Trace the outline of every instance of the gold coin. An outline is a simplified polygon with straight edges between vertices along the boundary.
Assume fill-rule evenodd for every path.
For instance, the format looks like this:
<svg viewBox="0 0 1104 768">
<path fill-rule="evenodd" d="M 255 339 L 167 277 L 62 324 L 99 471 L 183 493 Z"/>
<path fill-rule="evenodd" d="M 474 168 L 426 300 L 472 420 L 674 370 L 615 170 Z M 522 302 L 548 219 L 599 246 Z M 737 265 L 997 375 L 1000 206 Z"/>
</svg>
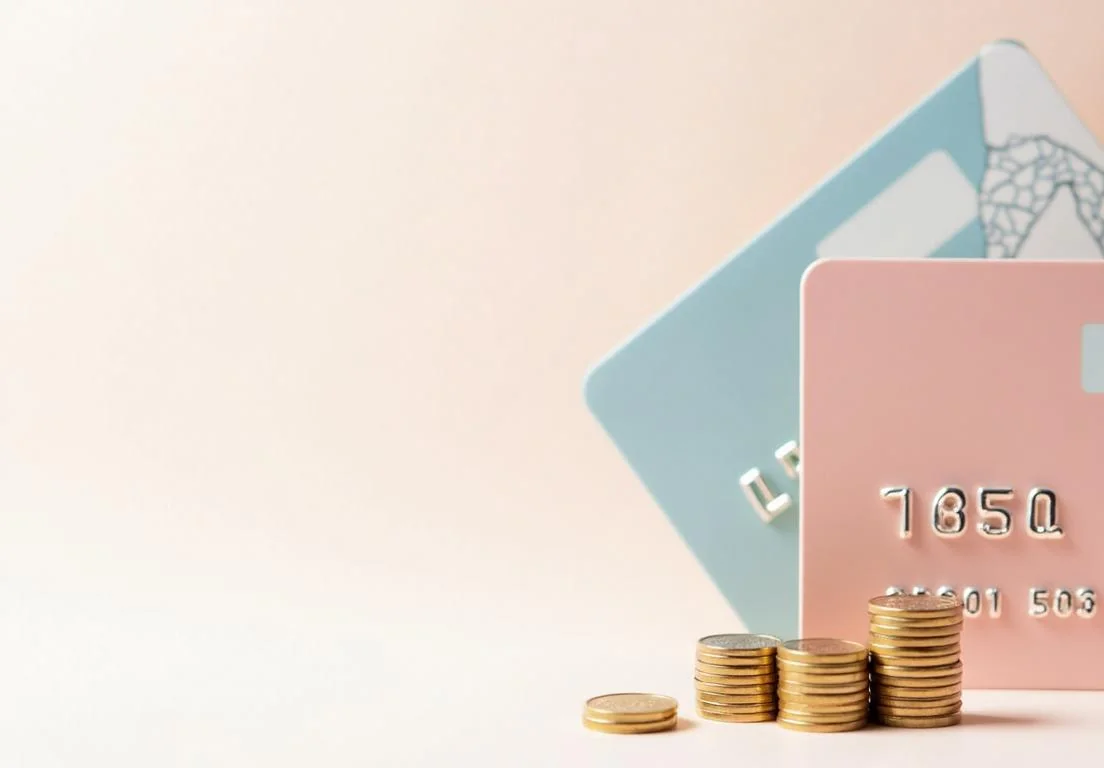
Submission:
<svg viewBox="0 0 1104 768">
<path fill-rule="evenodd" d="M 890 697 L 882 695 L 873 697 L 872 703 L 881 707 L 895 707 L 920 709 L 944 707 L 962 703 L 961 692 L 941 696 L 928 699 Z"/>
<path fill-rule="evenodd" d="M 704 692 L 708 691 L 732 695 L 748 693 L 761 692 L 760 687 L 764 687 L 772 692 L 776 687 L 777 679 L 776 675 L 769 676 L 742 677 L 739 684 L 733 684 L 719 683 L 707 680 L 703 681 L 699 677 L 695 677 L 695 687 L 700 691 Z"/>
<path fill-rule="evenodd" d="M 878 615 L 870 614 L 869 619 L 870 625 L 875 625 L 883 627 L 904 630 L 937 629 L 948 629 L 952 627 L 962 627 L 964 619 L 962 615 L 944 616 L 939 616 L 931 618 L 901 617 L 889 615 Z"/>
<path fill-rule="evenodd" d="M 879 634 L 871 631 L 868 638 L 872 652 L 877 647 L 925 648 L 956 645 L 959 643 L 961 635 L 957 634 L 936 636 L 914 637 L 897 637 Z"/>
<path fill-rule="evenodd" d="M 675 727 L 678 721 L 678 715 L 676 714 L 665 719 L 649 722 L 637 722 L 627 723 L 593 719 L 585 716 L 582 718 L 584 726 L 592 730 L 608 733 L 625 734 L 642 734 L 669 730 Z"/>
<path fill-rule="evenodd" d="M 962 688 L 961 681 L 949 685 L 920 688 L 914 687 L 903 687 L 884 684 L 872 685 L 872 694 L 875 698 L 908 699 L 922 700 L 939 698 L 945 696 L 961 694 Z"/>
<path fill-rule="evenodd" d="M 957 650 L 945 651 L 938 648 L 918 649 L 894 649 L 890 652 L 884 650 L 872 651 L 870 668 L 877 666 L 949 666 L 961 660 L 961 649 L 955 646 Z M 930 660 L 936 659 L 941 661 L 931 661 L 926 664 L 914 663 L 920 660 Z"/>
<path fill-rule="evenodd" d="M 812 723 L 795 718 L 784 717 L 780 714 L 776 722 L 782 727 L 794 731 L 814 733 L 828 733 L 852 731 L 864 728 L 867 724 L 867 717 L 848 723 L 827 724 L 819 723 Z"/>
<path fill-rule="evenodd" d="M 880 672 L 888 668 L 910 667 L 914 668 L 927 667 L 947 667 L 960 662 L 960 654 L 956 652 L 948 655 L 915 656 L 888 656 L 878 655 L 871 666 L 873 670 Z"/>
<path fill-rule="evenodd" d="M 962 675 L 936 678 L 910 678 L 899 676 L 874 675 L 871 679 L 870 686 L 872 690 L 877 691 L 885 689 L 902 689 L 922 692 L 956 686 L 962 687 Z"/>
<path fill-rule="evenodd" d="M 874 669 L 880 666 L 950 666 L 956 663 L 962 662 L 962 652 L 956 651 L 949 653 L 924 653 L 915 655 L 896 653 L 885 653 L 878 651 L 870 656 L 870 669 Z"/>
<path fill-rule="evenodd" d="M 735 696 L 774 695 L 777 685 L 775 681 L 765 683 L 725 686 L 716 686 L 700 683 L 696 684 L 697 694 L 701 696 Z"/>
<path fill-rule="evenodd" d="M 956 642 L 948 645 L 930 646 L 917 648 L 900 645 L 871 644 L 870 653 L 876 657 L 919 657 L 948 655 L 961 653 L 960 643 Z"/>
<path fill-rule="evenodd" d="M 927 689 L 907 688 L 892 688 L 887 691 L 883 688 L 872 688 L 871 693 L 871 701 L 878 701 L 884 700 L 898 702 L 907 702 L 922 705 L 927 702 L 953 696 L 961 699 L 962 691 L 954 686 L 932 690 L 937 691 L 948 691 L 950 692 L 928 695 Z"/>
<path fill-rule="evenodd" d="M 804 713 L 812 715 L 822 715 L 850 713 L 868 709 L 868 702 L 865 698 L 858 701 L 853 701 L 845 703 L 835 703 L 831 704 L 803 702 L 785 699 L 779 699 L 779 709 L 792 714 Z"/>
<path fill-rule="evenodd" d="M 949 672 L 936 670 L 937 678 L 924 678 L 924 676 L 906 676 L 898 671 L 889 672 L 871 671 L 870 676 L 870 683 L 872 687 L 878 687 L 882 685 L 888 685 L 892 687 L 915 687 L 915 689 L 927 689 L 927 687 L 940 687 L 944 685 L 953 685 L 963 681 L 963 672 Z M 926 672 L 932 670 L 926 666 L 913 666 L 913 668 L 906 668 L 901 666 L 895 670 L 911 669 L 921 672 Z"/>
<path fill-rule="evenodd" d="M 955 598 L 930 595 L 882 595 L 868 601 L 868 612 L 872 615 L 922 619 L 956 617 L 962 617 L 962 603 Z"/>
<path fill-rule="evenodd" d="M 758 634 L 718 634 L 700 638 L 697 644 L 699 653 L 728 656 L 774 656 L 777 647 L 781 644 L 781 640 L 774 636 Z"/>
<path fill-rule="evenodd" d="M 696 662 L 700 664 L 729 667 L 742 667 L 774 664 L 774 654 L 768 655 L 742 656 L 731 656 L 706 653 L 699 650 L 696 654 Z"/>
<path fill-rule="evenodd" d="M 865 678 L 860 681 L 850 683 L 833 685 L 821 685 L 809 684 L 787 680 L 781 681 L 778 686 L 778 694 L 797 695 L 847 695 L 861 692 L 865 695 L 868 690 L 869 683 Z"/>
<path fill-rule="evenodd" d="M 849 711 L 828 713 L 819 713 L 807 711 L 795 711 L 786 707 L 779 707 L 778 716 L 813 724 L 835 724 L 851 722 L 861 719 L 868 719 L 869 715 L 866 707 L 856 708 Z"/>
<path fill-rule="evenodd" d="M 955 663 L 930 667 L 912 667 L 895 664 L 881 664 L 875 663 L 871 665 L 872 678 L 935 678 L 953 676 L 961 676 L 962 670 L 962 664 L 960 660 Z"/>
<path fill-rule="evenodd" d="M 838 674 L 866 670 L 868 665 L 866 657 L 861 661 L 838 664 L 827 664 L 812 662 L 805 662 L 779 658 L 777 662 L 778 668 L 793 672 L 812 673 L 823 673 Z"/>
<path fill-rule="evenodd" d="M 956 725 L 961 722 L 961 711 L 949 715 L 929 717 L 899 717 L 887 715 L 877 715 L 878 722 L 891 727 L 918 728 L 935 728 Z"/>
<path fill-rule="evenodd" d="M 917 627 L 910 624 L 899 624 L 885 623 L 881 621 L 871 621 L 869 625 L 869 633 L 899 638 L 935 637 L 944 636 L 960 636 L 962 629 L 962 621 L 960 620 L 952 624 L 935 626 L 923 626 Z"/>
<path fill-rule="evenodd" d="M 695 674 L 695 679 L 703 683 L 728 686 L 741 684 L 745 681 L 757 683 L 773 682 L 777 680 L 777 673 L 772 671 L 754 675 L 714 675 L 697 672 Z"/>
<path fill-rule="evenodd" d="M 865 704 L 869 699 L 868 693 L 865 689 L 860 692 L 840 694 L 822 694 L 822 695 L 802 693 L 779 692 L 778 697 L 779 701 L 786 704 L 820 706 L 827 707 L 844 707 L 853 706 L 861 703 Z"/>
<path fill-rule="evenodd" d="M 803 683 L 826 686 L 839 684 L 844 685 L 851 683 L 866 682 L 869 674 L 865 670 L 845 673 L 841 674 L 797 673 L 782 670 L 779 678 L 781 682 Z"/>
<path fill-rule="evenodd" d="M 713 676 L 719 676 L 729 678 L 733 678 L 771 674 L 776 674 L 776 668 L 773 664 L 750 666 L 732 667 L 728 667 L 700 664 L 695 665 L 695 669 L 698 673 Z"/>
<path fill-rule="evenodd" d="M 779 659 L 809 663 L 828 664 L 845 664 L 851 662 L 859 662 L 867 659 L 868 651 L 862 644 L 850 641 L 831 638 L 810 638 L 788 641 L 779 646 L 777 653 Z"/>
<path fill-rule="evenodd" d="M 677 700 L 669 696 L 649 693 L 617 693 L 595 697 L 586 701 L 584 707 L 584 716 L 598 720 L 624 723 L 632 722 L 655 721 L 669 717 L 677 712 Z"/>
<path fill-rule="evenodd" d="M 878 702 L 872 708 L 881 715 L 904 717 L 941 716 L 958 712 L 962 706 L 962 699 L 958 698 L 952 702 L 938 706 L 928 706 L 922 707 L 918 706 L 889 704 Z"/>
<path fill-rule="evenodd" d="M 697 713 L 703 718 L 722 722 L 739 723 L 749 723 L 773 721 L 776 717 L 776 712 L 773 710 L 761 713 L 745 714 L 728 714 L 717 712 L 710 710 L 703 710 L 700 706 Z"/>
<path fill-rule="evenodd" d="M 732 717 L 737 719 L 733 722 L 760 723 L 765 716 L 772 719 L 778 716 L 778 706 L 764 706 L 752 708 L 745 708 L 745 710 L 733 710 L 729 707 L 717 706 L 704 706 L 698 704 L 698 714 L 704 717 Z"/>
<path fill-rule="evenodd" d="M 716 705 L 741 704 L 759 704 L 777 700 L 773 691 L 764 693 L 750 694 L 727 694 L 713 693 L 698 691 L 696 697 L 698 702 Z"/>
<path fill-rule="evenodd" d="M 770 702 L 750 705 L 714 705 L 697 702 L 697 710 L 717 714 L 728 715 L 774 713 L 778 708 L 774 702 Z"/>
</svg>

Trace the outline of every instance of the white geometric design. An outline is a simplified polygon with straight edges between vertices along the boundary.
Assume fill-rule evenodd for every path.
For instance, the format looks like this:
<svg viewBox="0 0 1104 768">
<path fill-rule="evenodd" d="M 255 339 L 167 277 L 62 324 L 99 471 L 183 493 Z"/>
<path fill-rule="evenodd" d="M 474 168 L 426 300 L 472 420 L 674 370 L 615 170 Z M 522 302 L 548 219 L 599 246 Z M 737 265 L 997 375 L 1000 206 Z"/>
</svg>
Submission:
<svg viewBox="0 0 1104 768">
<path fill-rule="evenodd" d="M 1014 258 L 1037 221 L 1063 186 L 1068 187 L 1077 202 L 1076 213 L 1104 253 L 1104 221 L 1100 206 L 1104 198 L 1104 172 L 1076 152 L 1044 136 L 1013 137 L 1007 146 L 998 148 L 990 147 L 987 168 L 983 177 L 979 194 L 979 215 L 986 237 L 988 258 Z"/>
</svg>

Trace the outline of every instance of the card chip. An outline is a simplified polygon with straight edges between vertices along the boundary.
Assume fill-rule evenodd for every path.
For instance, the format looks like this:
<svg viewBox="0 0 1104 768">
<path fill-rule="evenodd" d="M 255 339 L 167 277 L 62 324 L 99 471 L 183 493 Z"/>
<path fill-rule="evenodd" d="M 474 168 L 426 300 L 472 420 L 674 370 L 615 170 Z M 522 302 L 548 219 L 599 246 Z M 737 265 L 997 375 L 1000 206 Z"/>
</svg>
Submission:
<svg viewBox="0 0 1104 768">
<path fill-rule="evenodd" d="M 1081 375 L 1082 387 L 1087 393 L 1096 394 L 1104 394 L 1104 323 L 1084 325 L 1082 329 L 1081 362 Z"/>
</svg>

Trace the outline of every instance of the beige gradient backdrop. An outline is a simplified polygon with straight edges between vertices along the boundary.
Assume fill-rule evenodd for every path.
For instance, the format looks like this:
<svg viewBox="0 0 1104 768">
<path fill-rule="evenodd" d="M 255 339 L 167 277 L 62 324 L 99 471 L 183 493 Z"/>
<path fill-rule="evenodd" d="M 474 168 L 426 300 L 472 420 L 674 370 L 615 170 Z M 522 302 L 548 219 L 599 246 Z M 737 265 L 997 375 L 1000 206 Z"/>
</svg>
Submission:
<svg viewBox="0 0 1104 768">
<path fill-rule="evenodd" d="M 362 764 L 435 708 L 462 702 L 470 691 L 567 678 L 565 701 L 639 680 L 648 659 L 678 657 L 699 633 L 738 626 L 728 609 L 584 409 L 579 388 L 586 367 L 705 273 L 993 38 L 1025 39 L 1093 130 L 1103 134 L 1104 6 L 1094 2 L 657 2 L 638 0 L 507 2 L 230 2 L 8 2 L 0 6 L 0 630 L 0 677 L 21 696 L 0 700 L 7 764 L 130 764 L 301 764 L 307 758 Z M 419 748 L 491 732 L 453 724 Z M 595 667 L 576 679 L 555 660 L 573 653 Z"/>
</svg>

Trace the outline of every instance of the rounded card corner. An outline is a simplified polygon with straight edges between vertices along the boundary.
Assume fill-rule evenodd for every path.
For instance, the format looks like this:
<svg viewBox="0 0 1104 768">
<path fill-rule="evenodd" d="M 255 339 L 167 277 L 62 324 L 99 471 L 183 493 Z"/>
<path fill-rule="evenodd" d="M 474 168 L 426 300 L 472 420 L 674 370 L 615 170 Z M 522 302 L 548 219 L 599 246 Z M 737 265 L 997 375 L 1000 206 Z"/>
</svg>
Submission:
<svg viewBox="0 0 1104 768">
<path fill-rule="evenodd" d="M 816 259 L 809 264 L 804 270 L 801 277 L 800 286 L 801 295 L 805 295 L 817 281 L 823 279 L 819 276 L 826 270 L 830 269 L 830 265 L 834 263 L 842 263 L 842 260 L 830 259 Z"/>
</svg>

